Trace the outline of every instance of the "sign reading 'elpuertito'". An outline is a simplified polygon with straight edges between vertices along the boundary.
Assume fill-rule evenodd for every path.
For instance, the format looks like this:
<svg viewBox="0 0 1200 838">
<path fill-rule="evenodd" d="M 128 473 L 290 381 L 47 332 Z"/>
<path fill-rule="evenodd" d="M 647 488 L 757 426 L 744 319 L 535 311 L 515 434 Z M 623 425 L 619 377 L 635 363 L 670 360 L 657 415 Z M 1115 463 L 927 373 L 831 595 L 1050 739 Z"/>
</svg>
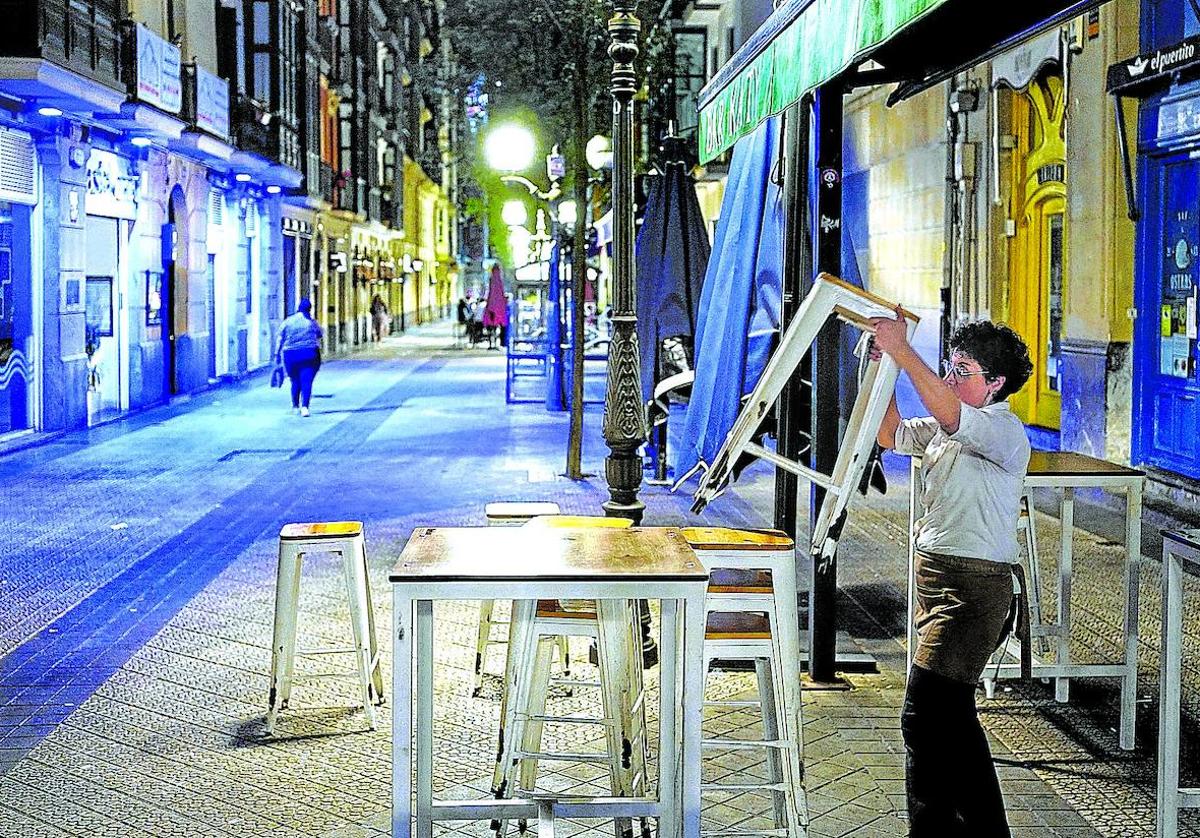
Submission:
<svg viewBox="0 0 1200 838">
<path fill-rule="evenodd" d="M 792 0 L 782 5 L 701 92 L 699 106 L 699 141 L 701 162 L 707 162 L 730 147 L 768 117 L 781 112 L 810 91 L 863 59 L 874 49 L 949 0 Z"/>
</svg>

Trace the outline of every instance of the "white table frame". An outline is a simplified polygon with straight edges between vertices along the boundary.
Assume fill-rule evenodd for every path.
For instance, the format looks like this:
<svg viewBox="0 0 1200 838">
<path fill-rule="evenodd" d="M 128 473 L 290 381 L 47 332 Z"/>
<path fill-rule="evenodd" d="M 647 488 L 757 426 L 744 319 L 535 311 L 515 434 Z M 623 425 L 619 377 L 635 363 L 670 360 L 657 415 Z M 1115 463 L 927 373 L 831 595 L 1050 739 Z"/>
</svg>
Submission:
<svg viewBox="0 0 1200 838">
<path fill-rule="evenodd" d="M 1054 623 L 1031 627 L 1032 635 L 1055 638 L 1056 662 L 1044 662 L 1032 654 L 1032 677 L 1055 679 L 1055 699 L 1061 703 L 1069 702 L 1069 685 L 1072 678 L 1112 677 L 1121 678 L 1119 744 L 1123 750 L 1134 750 L 1136 720 L 1138 628 L 1142 498 L 1145 481 L 1144 474 L 1131 469 L 1129 474 L 1033 474 L 1026 478 L 1025 489 L 1046 488 L 1061 490 L 1060 515 L 1062 533 L 1058 580 L 1058 616 Z M 1122 639 L 1123 659 L 1118 663 L 1072 663 L 1070 658 L 1071 600 L 1073 573 L 1074 491 L 1084 488 L 1096 488 L 1126 494 L 1125 534 L 1126 556 L 1123 577 L 1124 602 Z M 910 667 L 917 640 L 914 622 L 915 602 L 915 541 L 913 531 L 919 507 L 921 487 L 920 458 L 912 457 L 910 477 L 908 574 L 908 640 L 907 661 Z M 1020 663 L 988 664 L 988 677 L 1020 678 Z M 1029 526 L 1034 526 L 1034 515 L 1031 503 Z M 1010 638 L 1010 644 L 1018 643 L 1015 638 Z"/>
<path fill-rule="evenodd" d="M 1192 573 L 1200 573 L 1200 547 L 1194 531 L 1190 536 L 1180 532 L 1163 531 L 1163 545 L 1160 689 L 1160 717 L 1158 749 L 1157 806 L 1157 837 L 1174 838 L 1178 835 L 1178 814 L 1180 809 L 1200 807 L 1200 788 L 1183 788 L 1179 787 L 1183 581 L 1186 563 Z"/>
<path fill-rule="evenodd" d="M 394 661 L 393 676 L 393 838 L 411 838 L 414 812 L 411 796 L 415 790 L 416 838 L 431 838 L 434 821 L 644 817 L 657 818 L 661 838 L 700 838 L 700 764 L 706 579 L 643 579 L 639 581 L 495 579 L 435 581 L 423 578 L 393 579 Z M 659 758 L 658 798 L 524 798 L 435 801 L 432 794 L 433 737 L 433 601 L 476 599 L 661 599 Z M 489 766 L 493 755 L 482 753 L 481 766 Z M 413 710 L 414 686 L 416 702 L 415 720 Z"/>
</svg>

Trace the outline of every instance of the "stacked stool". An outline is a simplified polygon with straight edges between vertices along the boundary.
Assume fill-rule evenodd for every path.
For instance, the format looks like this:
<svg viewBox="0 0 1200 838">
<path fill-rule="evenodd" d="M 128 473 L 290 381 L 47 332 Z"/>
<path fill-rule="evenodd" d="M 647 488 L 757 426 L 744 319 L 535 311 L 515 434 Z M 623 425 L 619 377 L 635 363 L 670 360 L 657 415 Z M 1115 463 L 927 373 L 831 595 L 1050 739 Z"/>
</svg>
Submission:
<svg viewBox="0 0 1200 838">
<path fill-rule="evenodd" d="M 290 523 L 280 531 L 272 650 L 271 681 L 266 729 L 272 734 L 279 712 L 288 706 L 292 689 L 297 655 L 351 654 L 355 656 L 363 704 L 371 729 L 376 729 L 375 705 L 383 702 L 383 680 L 370 591 L 362 523 L 358 522 Z M 303 562 L 310 554 L 335 553 L 340 554 L 350 609 L 353 647 L 299 652 L 296 648 L 299 589 Z"/>
<path fill-rule="evenodd" d="M 497 762 L 493 780 L 493 793 L 500 798 L 512 796 L 516 780 L 522 790 L 534 790 L 539 760 L 608 764 L 613 796 L 641 795 L 647 787 L 646 766 L 647 739 L 637 606 L 633 600 L 514 601 L 508 650 Z M 598 718 L 546 715 L 554 645 L 567 636 L 591 637 L 597 644 L 599 679 L 595 682 L 558 680 L 571 686 L 600 688 L 602 716 Z M 602 725 L 605 729 L 606 752 L 553 752 L 541 750 L 544 723 Z M 544 516 L 529 521 L 526 528 L 630 527 L 627 519 L 577 516 Z M 631 835 L 631 821 L 618 822 L 617 835 Z M 497 821 L 491 826 L 502 835 L 504 823 Z"/>
<path fill-rule="evenodd" d="M 1018 521 L 1018 534 L 1025 542 L 1024 567 L 1028 600 L 1031 641 L 1036 647 L 1038 653 L 1045 654 L 1048 650 L 1045 626 L 1042 619 L 1040 571 L 1034 514 L 1034 508 L 1029 490 L 1025 489 L 1021 497 Z M 989 661 L 989 666 L 993 666 L 1007 654 L 1020 658 L 1019 642 L 1015 636 L 1016 628 L 1014 624 L 1012 635 L 994 652 Z M 986 667 L 982 679 L 986 697 L 992 700 L 995 696 L 996 679 L 987 675 L 990 668 Z M 1014 596 L 1019 593 L 1014 581 Z"/>
<path fill-rule="evenodd" d="M 521 526 L 537 516 L 559 515 L 559 504 L 551 502 L 493 502 L 486 505 L 485 510 L 488 526 Z M 492 625 L 505 625 L 493 619 L 495 600 L 481 600 L 474 669 L 472 697 L 481 696 L 487 646 L 506 643 L 506 639 L 493 639 L 492 634 Z M 559 645 L 560 655 L 564 671 L 569 673 L 569 657 L 565 637 Z"/>
<path fill-rule="evenodd" d="M 800 700 L 800 656 L 794 542 L 783 533 L 746 531 L 713 527 L 684 528 L 681 532 L 711 575 L 706 602 L 705 674 L 714 660 L 753 662 L 758 680 L 758 701 L 705 701 L 705 707 L 739 708 L 759 706 L 764 736 L 760 741 L 725 738 L 704 739 L 704 750 L 723 752 L 736 749 L 760 749 L 766 753 L 770 782 L 702 783 L 701 791 L 725 793 L 769 792 L 773 803 L 774 826 L 773 830 L 721 829 L 718 833 L 802 838 L 808 820 L 802 758 L 802 718 Z"/>
</svg>

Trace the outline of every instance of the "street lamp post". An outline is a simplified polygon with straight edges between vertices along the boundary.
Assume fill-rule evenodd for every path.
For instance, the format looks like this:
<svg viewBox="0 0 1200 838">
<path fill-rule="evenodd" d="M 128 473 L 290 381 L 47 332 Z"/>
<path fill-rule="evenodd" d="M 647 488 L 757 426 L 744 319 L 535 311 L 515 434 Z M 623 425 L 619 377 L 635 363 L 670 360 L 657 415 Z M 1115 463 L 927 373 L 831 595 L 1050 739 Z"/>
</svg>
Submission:
<svg viewBox="0 0 1200 838">
<path fill-rule="evenodd" d="M 635 524 L 640 523 L 645 506 L 638 497 L 642 468 L 639 450 L 646 437 L 637 335 L 634 265 L 633 172 L 633 97 L 637 89 L 634 62 L 638 54 L 637 39 L 641 25 L 634 13 L 636 0 L 614 0 L 614 13 L 608 25 L 611 40 L 608 53 L 613 62 L 610 85 L 613 102 L 613 204 L 614 294 L 612 319 L 613 332 L 609 353 L 603 426 L 604 438 L 610 450 L 604 468 L 611 498 L 603 504 L 606 516 L 630 518 Z"/>
</svg>

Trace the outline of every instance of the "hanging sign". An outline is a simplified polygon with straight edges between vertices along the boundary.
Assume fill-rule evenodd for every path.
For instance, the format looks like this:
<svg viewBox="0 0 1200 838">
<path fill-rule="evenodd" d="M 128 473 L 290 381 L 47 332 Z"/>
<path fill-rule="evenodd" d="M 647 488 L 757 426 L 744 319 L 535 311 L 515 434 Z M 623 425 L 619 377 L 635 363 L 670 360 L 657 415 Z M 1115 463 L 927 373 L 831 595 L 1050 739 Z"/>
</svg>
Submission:
<svg viewBox="0 0 1200 838">
<path fill-rule="evenodd" d="M 196 101 L 195 123 L 197 128 L 224 140 L 229 139 L 230 123 L 230 101 L 229 82 L 196 65 L 195 69 Z"/>
<path fill-rule="evenodd" d="M 1164 84 L 1170 81 L 1171 74 L 1200 64 L 1200 36 L 1193 36 L 1168 47 L 1132 57 L 1109 66 L 1107 73 L 1107 93 L 1134 94 L 1138 88 L 1149 87 L 1156 83 Z"/>
<path fill-rule="evenodd" d="M 180 49 L 157 35 L 142 24 L 137 24 L 136 31 L 137 68 L 136 96 L 139 100 L 168 112 L 178 114 L 182 109 L 182 65 Z"/>
<path fill-rule="evenodd" d="M 125 219 L 136 219 L 137 213 L 140 176 L 133 162 L 112 152 L 94 148 L 90 152 L 87 164 L 87 188 L 84 204 L 85 212 L 91 215 Z"/>
</svg>

